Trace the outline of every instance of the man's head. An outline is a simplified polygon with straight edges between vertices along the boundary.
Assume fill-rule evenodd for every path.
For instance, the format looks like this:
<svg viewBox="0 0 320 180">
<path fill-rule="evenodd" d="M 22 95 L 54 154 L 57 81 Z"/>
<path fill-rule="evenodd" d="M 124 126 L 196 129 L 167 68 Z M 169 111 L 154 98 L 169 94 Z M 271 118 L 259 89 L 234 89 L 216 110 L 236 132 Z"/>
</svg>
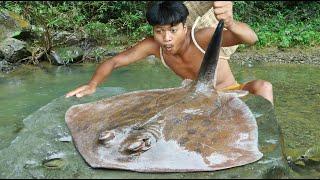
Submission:
<svg viewBox="0 0 320 180">
<path fill-rule="evenodd" d="M 181 46 L 184 41 L 187 32 L 187 28 L 185 24 L 187 17 L 189 14 L 188 10 L 185 5 L 181 2 L 177 1 L 158 1 L 152 3 L 147 10 L 146 17 L 149 24 L 153 26 L 153 31 L 155 40 L 161 44 L 162 48 L 168 52 L 175 54 Z"/>
</svg>

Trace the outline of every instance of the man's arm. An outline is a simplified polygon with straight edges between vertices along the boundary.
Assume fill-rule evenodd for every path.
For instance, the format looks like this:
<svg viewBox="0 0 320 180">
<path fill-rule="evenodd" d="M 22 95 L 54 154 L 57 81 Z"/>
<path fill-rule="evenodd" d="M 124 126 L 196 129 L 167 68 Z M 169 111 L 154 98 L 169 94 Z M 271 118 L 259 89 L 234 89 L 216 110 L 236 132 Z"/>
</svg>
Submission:
<svg viewBox="0 0 320 180">
<path fill-rule="evenodd" d="M 257 40 L 258 42 L 258 38 L 256 34 L 246 23 L 238 22 L 234 22 L 234 26 L 233 24 L 232 29 L 230 27 L 225 31 L 223 33 L 223 39 L 222 46 L 225 47 L 231 46 L 239 44 L 243 44 L 252 45 L 256 43 Z"/>
<path fill-rule="evenodd" d="M 220 20 L 224 20 L 224 24 L 227 31 L 224 31 L 223 38 L 222 46 L 231 46 L 239 44 L 246 44 L 253 45 L 258 39 L 257 35 L 256 34 L 247 24 L 240 22 L 235 21 L 233 18 L 233 3 L 230 1 L 214 1 L 213 4 L 214 13 L 218 21 Z"/>
<path fill-rule="evenodd" d="M 157 49 L 159 49 L 159 45 L 157 45 L 153 39 L 154 38 L 147 38 L 128 49 L 120 53 L 108 60 L 99 65 L 90 81 L 85 85 L 79 87 L 72 91 L 66 94 L 66 97 L 70 97 L 76 95 L 76 97 L 81 97 L 85 95 L 91 94 L 95 92 L 98 85 L 108 78 L 108 77 L 114 69 L 125 66 L 142 59 L 150 55 L 154 54 Z"/>
<path fill-rule="evenodd" d="M 258 40 L 258 38 L 256 34 L 246 23 L 238 22 L 233 19 L 232 8 L 233 5 L 231 1 L 214 1 L 213 3 L 214 13 L 218 21 L 220 20 L 224 20 L 224 27 L 227 29 L 223 31 L 223 35 L 222 46 L 225 47 L 241 44 L 245 44 L 252 45 Z M 208 44 L 215 30 L 215 28 L 205 28 L 200 30 L 196 33 L 196 37 L 201 47 L 207 47 Z"/>
</svg>

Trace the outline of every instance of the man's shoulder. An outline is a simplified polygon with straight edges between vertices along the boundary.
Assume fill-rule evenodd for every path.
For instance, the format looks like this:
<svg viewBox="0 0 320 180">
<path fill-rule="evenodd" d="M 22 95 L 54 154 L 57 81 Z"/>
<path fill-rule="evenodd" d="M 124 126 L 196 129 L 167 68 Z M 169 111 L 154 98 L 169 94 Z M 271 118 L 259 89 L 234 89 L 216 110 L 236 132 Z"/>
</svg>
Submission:
<svg viewBox="0 0 320 180">
<path fill-rule="evenodd" d="M 158 45 L 160 44 L 158 43 L 157 43 L 153 36 L 149 36 L 151 37 L 146 37 L 140 41 L 143 42 L 151 44 Z"/>
<path fill-rule="evenodd" d="M 133 51 L 140 52 L 142 51 L 148 54 L 159 55 L 160 48 L 160 44 L 152 37 L 147 37 L 142 39 L 133 45 L 132 45 L 130 49 Z"/>
<path fill-rule="evenodd" d="M 139 42 L 139 43 L 149 47 L 150 48 L 154 49 L 158 49 L 160 48 L 160 44 L 152 37 L 147 37 L 143 39 Z"/>
</svg>

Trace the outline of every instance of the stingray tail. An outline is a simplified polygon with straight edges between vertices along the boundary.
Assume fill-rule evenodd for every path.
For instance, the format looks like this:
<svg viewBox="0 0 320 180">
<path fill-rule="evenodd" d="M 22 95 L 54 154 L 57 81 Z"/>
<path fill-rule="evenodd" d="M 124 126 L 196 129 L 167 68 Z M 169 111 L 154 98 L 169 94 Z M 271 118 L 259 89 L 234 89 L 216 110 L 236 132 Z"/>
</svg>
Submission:
<svg viewBox="0 0 320 180">
<path fill-rule="evenodd" d="M 198 75 L 197 84 L 204 84 L 208 85 L 209 83 L 213 83 L 213 86 L 215 86 L 215 73 L 219 57 L 220 47 L 221 47 L 222 35 L 224 25 L 224 21 L 220 20 L 213 35 L 211 40 L 205 53 L 204 58 L 201 65 L 200 70 Z"/>
</svg>

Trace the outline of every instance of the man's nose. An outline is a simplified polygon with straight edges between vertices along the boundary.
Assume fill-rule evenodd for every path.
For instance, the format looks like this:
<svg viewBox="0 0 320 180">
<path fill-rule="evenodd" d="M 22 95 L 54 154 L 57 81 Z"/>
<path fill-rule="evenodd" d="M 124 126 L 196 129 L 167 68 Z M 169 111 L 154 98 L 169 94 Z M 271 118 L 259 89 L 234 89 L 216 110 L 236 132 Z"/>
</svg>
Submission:
<svg viewBox="0 0 320 180">
<path fill-rule="evenodd" d="M 172 40 L 172 36 L 170 32 L 166 31 L 164 35 L 164 41 L 167 42 Z"/>
</svg>

